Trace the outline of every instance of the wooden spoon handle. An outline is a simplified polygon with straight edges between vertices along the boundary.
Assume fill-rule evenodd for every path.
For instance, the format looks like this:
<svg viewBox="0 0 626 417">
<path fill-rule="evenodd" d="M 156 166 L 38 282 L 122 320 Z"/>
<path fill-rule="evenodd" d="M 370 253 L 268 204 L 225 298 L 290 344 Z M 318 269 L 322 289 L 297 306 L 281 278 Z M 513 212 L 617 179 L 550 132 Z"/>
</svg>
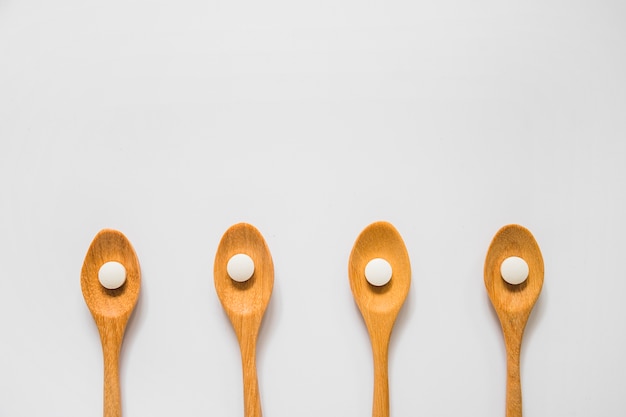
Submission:
<svg viewBox="0 0 626 417">
<path fill-rule="evenodd" d="M 374 365 L 374 387 L 373 404 L 372 417 L 389 417 L 390 413 L 389 408 L 389 396 L 388 373 L 388 338 L 387 343 L 383 342 L 372 342 Z"/>
<path fill-rule="evenodd" d="M 522 396 L 520 376 L 520 361 L 519 350 L 515 353 L 507 353 L 507 375 L 506 398 L 506 417 L 522 417 Z"/>
<path fill-rule="evenodd" d="M 522 396 L 520 372 L 520 355 L 523 327 L 519 331 L 519 328 L 513 330 L 513 326 L 504 326 L 503 330 L 507 355 L 507 373 L 506 396 L 506 417 L 522 417 Z"/>
<path fill-rule="evenodd" d="M 108 354 L 105 350 L 104 357 L 104 417 L 122 417 L 121 402 L 121 398 L 119 374 L 119 352 L 114 352 L 110 350 Z"/>
<path fill-rule="evenodd" d="M 383 331 L 379 328 L 375 336 L 370 338 L 372 341 L 372 352 L 374 359 L 374 403 L 372 407 L 372 417 L 389 417 L 389 374 L 388 370 L 389 356 L 389 337 L 392 331 Z"/>
<path fill-rule="evenodd" d="M 241 348 L 242 364 L 243 376 L 244 398 L 244 417 L 262 417 L 259 389 L 256 366 L 256 341 L 241 341 Z"/>
<path fill-rule="evenodd" d="M 103 403 L 104 411 L 104 417 L 122 417 L 120 381 L 119 372 L 119 358 L 125 323 L 113 322 L 109 322 L 99 327 L 103 352 L 104 366 L 104 399 Z"/>
</svg>

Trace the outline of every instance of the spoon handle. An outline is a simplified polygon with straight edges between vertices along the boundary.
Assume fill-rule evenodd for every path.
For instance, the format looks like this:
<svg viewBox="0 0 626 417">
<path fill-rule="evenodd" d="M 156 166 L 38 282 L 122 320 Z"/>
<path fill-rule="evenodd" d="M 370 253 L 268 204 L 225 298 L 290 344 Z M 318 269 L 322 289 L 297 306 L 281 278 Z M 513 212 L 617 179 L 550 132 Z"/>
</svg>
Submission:
<svg viewBox="0 0 626 417">
<path fill-rule="evenodd" d="M 120 382 L 119 371 L 119 359 L 124 330 L 124 325 L 114 321 L 109 321 L 99 327 L 103 352 L 104 366 L 104 399 L 103 403 L 104 411 L 104 417 L 122 417 Z"/>
<path fill-rule="evenodd" d="M 503 331 L 507 357 L 507 374 L 506 397 L 506 417 L 522 417 L 522 396 L 520 372 L 520 356 L 523 326 L 521 329 L 513 324 L 503 325 Z"/>
<path fill-rule="evenodd" d="M 389 316 L 380 316 L 373 322 L 377 324 L 371 324 L 367 326 L 371 341 L 374 366 L 374 387 L 372 417 L 389 417 L 390 413 L 389 406 L 388 362 L 388 350 L 394 318 Z"/>
<path fill-rule="evenodd" d="M 243 365 L 244 391 L 244 417 L 262 417 L 260 398 L 258 383 L 255 360 L 249 357 L 247 359 L 242 357 Z"/>
<path fill-rule="evenodd" d="M 262 417 L 259 388 L 257 375 L 256 362 L 256 337 L 250 337 L 240 341 L 242 361 L 244 396 L 244 417 Z"/>
<path fill-rule="evenodd" d="M 516 353 L 507 353 L 507 377 L 506 400 L 506 417 L 522 417 L 522 397 L 520 377 L 520 360 L 519 351 Z"/>
<path fill-rule="evenodd" d="M 372 417 L 389 417 L 390 413 L 389 408 L 389 396 L 388 373 L 388 343 L 389 339 L 387 336 L 386 340 L 376 340 L 372 339 L 372 346 L 374 362 L 374 387 L 373 404 Z"/>
</svg>

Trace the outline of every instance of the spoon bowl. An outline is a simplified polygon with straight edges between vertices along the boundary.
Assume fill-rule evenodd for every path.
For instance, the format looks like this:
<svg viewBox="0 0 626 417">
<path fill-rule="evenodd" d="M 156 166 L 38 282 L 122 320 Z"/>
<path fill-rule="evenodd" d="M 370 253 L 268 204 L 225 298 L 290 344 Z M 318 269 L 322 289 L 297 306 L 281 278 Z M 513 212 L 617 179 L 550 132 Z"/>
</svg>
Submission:
<svg viewBox="0 0 626 417">
<path fill-rule="evenodd" d="M 502 328 L 507 354 L 507 380 L 506 417 L 522 417 L 522 410 L 520 370 L 520 353 L 523 334 L 532 309 L 538 298 L 542 288 L 544 277 L 544 265 L 540 249 L 532 234 L 524 227 L 517 225 L 508 225 L 501 228 L 494 237 L 487 253 L 484 268 L 484 281 L 487 292 L 499 319 Z M 528 265 L 528 276 L 523 283 L 516 285 L 508 284 L 501 276 L 500 268 L 503 261 L 508 258 L 514 256 L 522 258 Z"/>
<path fill-rule="evenodd" d="M 392 329 L 398 314 L 408 294 L 411 278 L 410 260 L 402 238 L 394 226 L 386 222 L 376 222 L 366 227 L 357 238 L 350 256 L 348 269 L 350 286 L 356 303 L 364 319 L 371 340 L 374 363 L 374 380 L 373 417 L 389 417 L 388 364 L 388 347 Z M 375 286 L 369 283 L 365 276 L 365 268 L 369 261 L 380 257 L 390 263 L 393 273 L 389 282 L 381 286 Z"/>
<path fill-rule="evenodd" d="M 261 234 L 254 226 L 244 223 L 240 223 L 233 226 L 226 231 L 219 244 L 214 263 L 214 284 L 220 301 L 230 320 L 236 334 L 241 350 L 244 385 L 244 417 L 261 417 L 262 415 L 256 368 L 256 344 L 261 323 L 272 293 L 274 278 L 274 271 L 272 258 L 267 245 Z M 248 255 L 254 261 L 254 272 L 248 281 L 242 282 L 234 281 L 228 274 L 227 265 L 231 257 L 241 253 Z"/>
<path fill-rule="evenodd" d="M 102 345 L 104 361 L 104 417 L 122 417 L 119 375 L 119 356 L 122 342 L 127 323 L 136 304 L 139 294 L 141 281 L 139 263 L 133 247 L 127 239 L 121 232 L 110 229 L 104 229 L 98 233 L 92 242 L 86 254 L 81 273 L 81 287 L 85 301 L 96 323 L 99 332 Z M 120 288 L 111 290 L 102 286 L 98 278 L 99 268 L 108 261 L 116 261 L 123 265 L 126 271 L 126 280 Z"/>
</svg>

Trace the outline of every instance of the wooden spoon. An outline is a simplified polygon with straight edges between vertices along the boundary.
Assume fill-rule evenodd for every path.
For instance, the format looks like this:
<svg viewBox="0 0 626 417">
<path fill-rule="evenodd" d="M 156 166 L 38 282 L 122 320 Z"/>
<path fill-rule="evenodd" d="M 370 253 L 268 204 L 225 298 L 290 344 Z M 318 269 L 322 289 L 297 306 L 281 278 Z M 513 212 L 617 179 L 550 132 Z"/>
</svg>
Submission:
<svg viewBox="0 0 626 417">
<path fill-rule="evenodd" d="M 269 302 L 273 288 L 274 276 L 273 261 L 266 243 L 259 231 L 250 224 L 240 223 L 229 228 L 222 237 L 216 254 L 214 266 L 214 280 L 216 291 L 221 303 L 229 318 L 237 336 L 241 350 L 244 393 L 244 417 L 262 417 L 256 366 L 256 342 L 263 316 Z M 227 271 L 227 264 L 231 257 L 240 253 L 250 256 L 254 263 L 254 272 L 251 278 L 244 282 L 237 282 L 230 278 Z"/>
<path fill-rule="evenodd" d="M 102 345 L 104 361 L 104 417 L 122 417 L 119 372 L 119 354 L 127 322 L 136 304 L 140 288 L 140 270 L 138 260 L 131 244 L 121 232 L 109 229 L 104 229 L 98 233 L 92 242 L 87 252 L 83 265 L 81 275 L 81 287 L 85 301 L 94 318 L 99 331 Z M 120 288 L 113 290 L 106 289 L 99 282 L 98 273 L 101 266 L 108 261 L 115 261 L 120 263 L 126 268 L 126 281 Z"/>
<path fill-rule="evenodd" d="M 522 406 L 520 372 L 520 353 L 523 333 L 532 309 L 540 294 L 544 278 L 544 269 L 543 260 L 539 247 L 531 233 L 524 227 L 517 225 L 507 225 L 500 229 L 494 237 L 489 248 L 484 265 L 484 279 L 487 292 L 501 323 L 507 355 L 506 417 L 522 417 Z M 500 268 L 503 261 L 512 256 L 516 256 L 525 260 L 528 265 L 529 274 L 526 280 L 519 285 L 512 285 L 504 281 L 501 275 Z"/>
<path fill-rule="evenodd" d="M 349 263 L 349 277 L 352 293 L 365 322 L 371 341 L 374 363 L 374 374 L 373 417 L 389 417 L 388 358 L 388 347 L 392 329 L 397 316 L 406 298 L 410 286 L 411 274 L 409 257 L 403 241 L 399 233 L 389 222 L 376 222 L 366 227 L 357 238 L 351 253 Z M 392 268 L 392 277 L 388 283 L 379 287 L 372 285 L 366 280 L 364 271 L 368 262 L 375 258 L 382 258 L 389 262 Z"/>
</svg>

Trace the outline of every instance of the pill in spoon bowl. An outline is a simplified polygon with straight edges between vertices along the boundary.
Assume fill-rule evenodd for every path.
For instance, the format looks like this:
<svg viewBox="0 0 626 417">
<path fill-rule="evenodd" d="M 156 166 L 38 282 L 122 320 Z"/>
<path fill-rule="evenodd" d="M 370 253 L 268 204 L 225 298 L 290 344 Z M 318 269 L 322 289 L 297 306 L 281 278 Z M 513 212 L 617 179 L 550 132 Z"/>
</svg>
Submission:
<svg viewBox="0 0 626 417">
<path fill-rule="evenodd" d="M 520 353 L 523 335 L 528 319 L 541 291 L 544 278 L 544 268 L 543 259 L 538 245 L 530 231 L 520 225 L 508 225 L 503 227 L 497 232 L 492 241 L 487 254 L 484 267 L 484 280 L 487 292 L 499 319 L 502 328 L 507 356 L 506 417 L 522 417 L 522 403 L 520 369 Z"/>
<path fill-rule="evenodd" d="M 350 286 L 356 303 L 364 319 L 371 340 L 374 364 L 374 372 L 373 417 L 389 417 L 388 356 L 388 348 L 392 329 L 398 314 L 407 296 L 410 287 L 411 275 L 409 256 L 401 236 L 392 224 L 385 222 L 376 222 L 366 227 L 357 238 L 351 253 L 349 263 L 349 276 Z"/>
<path fill-rule="evenodd" d="M 140 270 L 138 260 L 131 244 L 120 231 L 105 229 L 98 233 L 92 242 L 86 254 L 81 273 L 81 287 L 85 301 L 96 323 L 100 336 L 102 346 L 104 363 L 104 417 L 121 417 L 122 413 L 119 374 L 119 356 L 126 326 L 137 301 L 140 288 Z"/>
<path fill-rule="evenodd" d="M 229 228 L 223 236 L 219 244 L 214 263 L 214 283 L 218 297 L 232 324 L 240 346 L 242 362 L 244 393 L 244 417 L 262 417 L 256 366 L 256 344 L 261 323 L 272 293 L 274 278 L 274 271 L 272 258 L 266 243 L 261 234 L 253 225 L 240 223 Z"/>
</svg>

